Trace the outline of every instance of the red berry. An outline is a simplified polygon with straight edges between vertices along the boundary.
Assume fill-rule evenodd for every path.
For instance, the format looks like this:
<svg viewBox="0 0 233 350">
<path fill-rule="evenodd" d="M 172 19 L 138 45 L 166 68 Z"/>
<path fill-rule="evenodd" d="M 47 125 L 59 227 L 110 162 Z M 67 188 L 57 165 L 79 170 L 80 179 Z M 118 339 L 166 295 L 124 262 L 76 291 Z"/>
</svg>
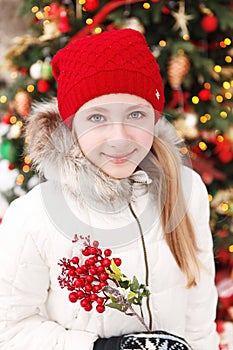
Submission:
<svg viewBox="0 0 233 350">
<path fill-rule="evenodd" d="M 120 258 L 115 258 L 113 259 L 116 265 L 119 266 L 120 266 L 122 262 Z"/>
<path fill-rule="evenodd" d="M 103 304 L 105 299 L 102 297 L 98 297 L 96 300 L 96 301 L 98 305 L 102 305 Z"/>
<path fill-rule="evenodd" d="M 99 242 L 96 240 L 94 241 L 93 242 L 93 246 L 97 248 L 99 246 Z"/>
<path fill-rule="evenodd" d="M 92 283 L 94 279 L 92 275 L 87 275 L 86 278 L 85 278 L 87 283 Z"/>
<path fill-rule="evenodd" d="M 89 312 L 90 311 L 92 310 L 92 305 L 89 303 L 85 308 L 84 306 L 85 311 Z"/>
<path fill-rule="evenodd" d="M 84 288 L 87 293 L 91 292 L 92 290 L 92 286 L 90 284 L 86 284 Z"/>
<path fill-rule="evenodd" d="M 76 302 L 78 298 L 77 297 L 77 293 L 76 292 L 72 292 L 69 294 L 69 298 L 70 302 L 75 303 Z"/>
<path fill-rule="evenodd" d="M 85 298 L 80 301 L 80 305 L 85 308 L 87 306 L 90 304 L 88 299 Z"/>
<path fill-rule="evenodd" d="M 97 268 L 95 267 L 91 267 L 89 271 L 91 275 L 95 275 L 97 272 Z"/>
<path fill-rule="evenodd" d="M 105 310 L 105 306 L 103 305 L 98 305 L 97 304 L 96 309 L 98 313 L 103 313 Z"/>
<path fill-rule="evenodd" d="M 211 99 L 211 94 L 210 90 L 204 89 L 202 89 L 198 94 L 198 95 L 200 99 L 200 100 L 205 101 L 207 101 Z"/>
<path fill-rule="evenodd" d="M 111 249 L 107 249 L 105 250 L 104 251 L 104 255 L 106 256 L 110 256 L 112 253 Z"/>
<path fill-rule="evenodd" d="M 97 248 L 93 247 L 90 247 L 89 250 L 91 255 L 95 255 L 97 252 Z"/>
<path fill-rule="evenodd" d="M 76 270 L 76 274 L 79 274 L 77 275 L 82 274 L 82 270 L 81 267 L 78 267 Z"/>
<path fill-rule="evenodd" d="M 97 250 L 97 251 L 100 256 L 102 254 L 102 250 L 100 249 Z"/>
<path fill-rule="evenodd" d="M 98 293 L 100 289 L 100 286 L 98 285 L 94 285 L 92 289 L 94 293 Z"/>
<path fill-rule="evenodd" d="M 90 254 L 90 249 L 88 248 L 84 248 L 86 249 L 82 250 L 82 254 L 85 256 L 89 256 Z"/>
<path fill-rule="evenodd" d="M 93 257 L 91 258 L 89 258 L 89 265 L 94 265 L 96 263 L 96 259 Z"/>
<path fill-rule="evenodd" d="M 108 278 L 108 274 L 104 272 L 100 274 L 99 277 L 100 281 L 106 281 Z"/>
<path fill-rule="evenodd" d="M 105 283 L 107 282 L 102 281 L 102 283 L 101 281 L 99 285 L 100 289 L 102 289 L 109 284 Z"/>
<path fill-rule="evenodd" d="M 77 279 L 74 283 L 75 288 L 80 288 L 84 286 L 85 284 L 85 280 L 82 278 L 78 278 L 80 279 Z"/>
<path fill-rule="evenodd" d="M 102 259 L 101 262 L 102 266 L 107 267 L 109 267 L 111 263 L 110 259 L 106 258 Z"/>
<path fill-rule="evenodd" d="M 73 264 L 78 264 L 79 262 L 79 258 L 76 256 L 72 258 L 71 261 Z"/>
<path fill-rule="evenodd" d="M 97 267 L 97 272 L 100 273 L 105 272 L 105 269 L 102 265 Z"/>
<path fill-rule="evenodd" d="M 69 268 L 68 275 L 70 276 L 74 276 L 75 274 L 75 270 L 71 268 L 70 270 Z"/>
<path fill-rule="evenodd" d="M 89 298 L 90 298 L 91 301 L 96 301 L 98 297 L 97 296 L 96 294 L 91 294 Z"/>
<path fill-rule="evenodd" d="M 87 267 L 84 265 L 81 266 L 82 272 L 82 273 L 86 273 L 87 271 Z"/>
<path fill-rule="evenodd" d="M 82 299 L 84 296 L 84 292 L 82 290 L 78 290 L 76 293 L 77 297 L 77 299 Z"/>
</svg>

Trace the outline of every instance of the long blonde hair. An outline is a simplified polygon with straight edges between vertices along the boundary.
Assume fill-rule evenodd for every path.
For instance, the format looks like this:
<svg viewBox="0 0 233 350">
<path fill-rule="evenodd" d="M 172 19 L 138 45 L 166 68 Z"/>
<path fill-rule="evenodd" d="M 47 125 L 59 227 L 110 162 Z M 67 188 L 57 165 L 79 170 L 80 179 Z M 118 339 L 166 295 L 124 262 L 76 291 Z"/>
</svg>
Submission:
<svg viewBox="0 0 233 350">
<path fill-rule="evenodd" d="M 161 183 L 158 186 L 159 203 L 161 210 L 161 221 L 165 234 L 166 241 L 179 267 L 185 274 L 187 278 L 187 287 L 191 287 L 197 284 L 200 272 L 200 264 L 197 255 L 199 250 L 196 241 L 194 229 L 185 207 L 185 203 L 181 187 L 180 172 L 179 170 L 180 166 L 175 154 L 170 145 L 160 139 L 162 138 L 155 137 L 152 146 L 152 152 L 158 161 L 160 169 L 163 174 L 163 179 L 157 180 Z M 171 222 L 171 218 L 173 218 L 173 225 Z"/>
</svg>

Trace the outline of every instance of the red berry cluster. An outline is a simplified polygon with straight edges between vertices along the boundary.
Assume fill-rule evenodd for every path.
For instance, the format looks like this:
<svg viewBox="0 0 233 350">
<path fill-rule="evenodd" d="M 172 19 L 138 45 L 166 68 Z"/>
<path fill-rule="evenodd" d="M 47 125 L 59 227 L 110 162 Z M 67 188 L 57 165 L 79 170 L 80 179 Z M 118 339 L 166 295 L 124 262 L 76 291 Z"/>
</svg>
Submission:
<svg viewBox="0 0 233 350">
<path fill-rule="evenodd" d="M 82 251 L 82 255 L 86 258 L 81 265 L 80 259 L 76 256 L 71 259 L 67 259 L 65 258 L 61 259 L 58 265 L 62 267 L 62 271 L 58 279 L 61 288 L 66 288 L 70 291 L 69 300 L 74 303 L 80 300 L 80 305 L 87 311 L 91 311 L 93 307 L 93 303 L 97 303 L 96 308 L 97 312 L 101 313 L 105 311 L 105 304 L 110 297 L 104 292 L 104 288 L 108 285 L 108 280 L 113 280 L 106 271 L 106 267 L 111 271 L 110 264 L 111 266 L 111 261 L 110 257 L 113 252 L 109 249 L 105 249 L 104 252 L 98 247 L 98 242 L 94 241 L 92 246 L 90 245 L 86 246 Z M 112 258 L 117 266 L 121 266 L 121 259 L 117 258 Z"/>
</svg>

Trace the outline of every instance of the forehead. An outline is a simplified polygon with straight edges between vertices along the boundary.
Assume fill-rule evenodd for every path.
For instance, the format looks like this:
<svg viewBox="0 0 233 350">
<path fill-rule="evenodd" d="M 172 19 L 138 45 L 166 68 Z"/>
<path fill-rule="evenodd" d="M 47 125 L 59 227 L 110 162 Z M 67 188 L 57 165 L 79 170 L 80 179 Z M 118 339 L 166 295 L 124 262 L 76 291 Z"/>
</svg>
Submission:
<svg viewBox="0 0 233 350">
<path fill-rule="evenodd" d="M 119 106 L 119 104 L 126 108 L 136 106 L 144 107 L 153 109 L 152 105 L 149 102 L 142 98 L 135 95 L 127 94 L 121 94 L 117 93 L 117 94 L 102 95 L 102 96 L 90 100 L 81 107 L 78 111 L 79 112 L 85 111 L 87 109 L 101 109 L 110 109 L 108 108 Z"/>
</svg>

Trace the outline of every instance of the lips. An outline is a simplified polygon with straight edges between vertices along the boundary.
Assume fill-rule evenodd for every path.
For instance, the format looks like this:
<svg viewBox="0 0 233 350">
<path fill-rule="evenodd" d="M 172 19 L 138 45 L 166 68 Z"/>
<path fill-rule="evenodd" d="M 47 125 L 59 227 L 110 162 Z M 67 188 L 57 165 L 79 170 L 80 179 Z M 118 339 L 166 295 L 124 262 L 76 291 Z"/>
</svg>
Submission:
<svg viewBox="0 0 233 350">
<path fill-rule="evenodd" d="M 102 153 L 104 157 L 105 157 L 113 163 L 118 164 L 124 163 L 124 162 L 128 161 L 131 156 L 132 156 L 135 151 L 136 150 L 134 150 L 130 152 L 125 154 L 117 154 L 111 155 L 104 153 Z"/>
</svg>

